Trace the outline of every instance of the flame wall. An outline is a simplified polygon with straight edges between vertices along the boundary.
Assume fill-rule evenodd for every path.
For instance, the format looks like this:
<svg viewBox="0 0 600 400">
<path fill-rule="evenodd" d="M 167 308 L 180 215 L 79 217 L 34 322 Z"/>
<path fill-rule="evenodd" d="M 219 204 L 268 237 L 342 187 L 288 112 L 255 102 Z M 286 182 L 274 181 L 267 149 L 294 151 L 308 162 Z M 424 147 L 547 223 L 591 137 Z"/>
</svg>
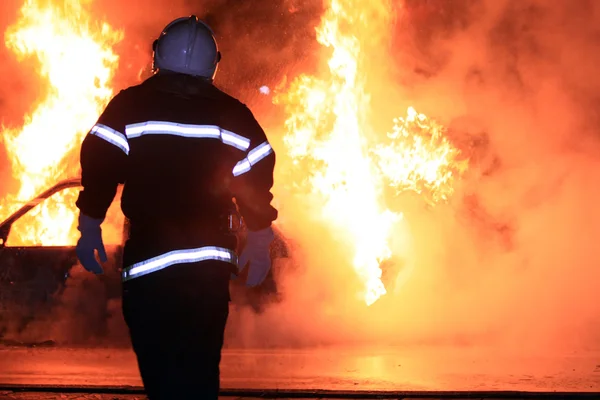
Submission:
<svg viewBox="0 0 600 400">
<path fill-rule="evenodd" d="M 438 1 L 395 1 L 395 16 L 373 59 L 369 82 L 373 108 L 385 128 L 397 113 L 410 104 L 450 126 L 454 140 L 463 144 L 473 160 L 468 176 L 462 181 L 451 204 L 430 210 L 416 196 L 404 196 L 393 204 L 407 215 L 410 237 L 392 245 L 403 250 L 402 267 L 412 266 L 412 273 L 396 292 L 391 278 L 389 294 L 369 309 L 351 294 L 357 284 L 349 266 L 339 262 L 342 250 L 322 227 L 307 223 L 306 204 L 288 199 L 279 182 L 276 192 L 286 212 L 281 215 L 287 233 L 299 246 L 294 258 L 303 271 L 285 279 L 286 301 L 258 318 L 233 340 L 243 344 L 307 345 L 364 341 L 383 343 L 450 343 L 494 345 L 497 352 L 563 351 L 593 346 L 600 336 L 599 270 L 600 252 L 596 243 L 600 221 L 598 179 L 600 160 L 598 98 L 600 79 L 596 71 L 600 6 L 593 1 L 575 0 L 562 4 L 530 0 Z M 131 84 L 147 64 L 142 61 L 155 34 L 170 18 L 193 11 L 213 22 L 225 56 L 218 83 L 250 104 L 269 131 L 279 155 L 278 170 L 290 165 L 282 151 L 281 128 L 285 115 L 257 93 L 261 84 L 276 86 L 286 74 L 292 78 L 300 72 L 319 74 L 324 70 L 318 61 L 328 53 L 314 42 L 314 32 L 323 6 L 320 1 L 265 2 L 249 11 L 232 0 L 204 2 L 202 6 L 183 1 L 168 6 L 140 1 L 127 2 L 128 11 L 118 10 L 126 3 L 104 0 L 93 5 L 115 25 L 128 32 L 119 49 L 123 69 L 117 85 Z M 7 121 L 17 121 L 36 97 L 35 81 L 2 52 L 2 100 L 19 90 L 17 101 L 0 103 Z M 0 18 L 8 20 L 13 10 L 3 10 Z"/>
<path fill-rule="evenodd" d="M 452 343 L 495 346 L 490 352 L 558 352 L 595 346 L 600 335 L 600 303 L 594 300 L 600 284 L 596 240 L 600 215 L 596 208 L 599 194 L 593 183 L 598 179 L 598 78 L 594 70 L 598 45 L 595 38 L 600 9 L 594 2 L 577 1 L 565 6 L 538 1 L 428 2 L 406 2 L 404 7 L 398 3 L 393 33 L 374 55 L 370 73 L 373 110 L 386 125 L 393 114 L 411 103 L 431 117 L 441 118 L 451 129 L 450 135 L 472 158 L 470 170 L 450 205 L 426 211 L 418 197 L 404 196 L 394 204 L 405 213 L 411 235 L 406 243 L 398 231 L 395 249 L 404 249 L 402 267 L 414 268 L 404 286 L 368 309 L 352 296 L 357 286 L 349 265 L 340 264 L 344 251 L 324 228 L 312 224 L 309 212 L 318 209 L 318 204 L 290 200 L 280 190 L 288 232 L 303 246 L 297 257 L 306 272 L 287 281 L 288 302 L 262 319 L 248 345 L 265 343 L 304 344 L 376 341 L 380 343 Z M 261 336 L 261 326 L 271 334 Z"/>
</svg>

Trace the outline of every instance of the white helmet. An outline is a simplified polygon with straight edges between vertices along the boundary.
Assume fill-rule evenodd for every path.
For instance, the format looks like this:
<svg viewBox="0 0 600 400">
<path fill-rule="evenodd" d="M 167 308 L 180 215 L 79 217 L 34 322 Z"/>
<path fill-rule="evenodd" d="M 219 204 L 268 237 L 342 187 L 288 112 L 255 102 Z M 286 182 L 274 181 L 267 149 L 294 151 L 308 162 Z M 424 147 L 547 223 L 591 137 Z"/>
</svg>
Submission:
<svg viewBox="0 0 600 400">
<path fill-rule="evenodd" d="M 165 70 L 195 76 L 203 77 L 212 80 L 216 75 L 218 63 L 221 57 L 212 29 L 205 23 L 194 16 L 179 18 L 166 25 L 159 37 L 153 44 L 153 70 Z"/>
</svg>

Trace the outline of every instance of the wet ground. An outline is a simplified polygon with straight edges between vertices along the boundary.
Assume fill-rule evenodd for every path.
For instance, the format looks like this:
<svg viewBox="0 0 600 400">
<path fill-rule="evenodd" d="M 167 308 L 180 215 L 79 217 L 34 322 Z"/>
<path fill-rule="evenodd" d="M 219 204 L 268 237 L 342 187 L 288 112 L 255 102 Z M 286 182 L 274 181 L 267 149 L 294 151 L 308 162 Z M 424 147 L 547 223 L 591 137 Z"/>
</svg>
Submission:
<svg viewBox="0 0 600 400">
<path fill-rule="evenodd" d="M 550 356 L 509 356 L 490 358 L 480 349 L 429 347 L 407 349 L 387 347 L 382 349 L 332 348 L 296 350 L 288 349 L 224 350 L 222 364 L 222 388 L 227 389 L 332 390 L 349 391 L 522 391 L 547 392 L 600 392 L 600 351 L 596 351 Z M 0 384 L 33 385 L 47 385 L 133 387 L 141 386 L 134 355 L 130 349 L 32 348 L 0 346 Z"/>
<path fill-rule="evenodd" d="M 341 398 L 339 394 L 330 396 L 326 395 L 305 396 L 281 397 L 263 396 L 265 395 L 248 396 L 228 395 L 219 397 L 220 400 L 255 400 L 267 398 L 276 398 L 282 400 L 288 400 L 300 398 L 329 400 L 338 399 L 359 399 L 363 400 L 372 399 L 390 399 L 415 400 L 420 399 L 439 400 L 451 398 L 457 400 L 465 400 L 469 399 L 488 400 L 500 399 L 507 400 L 522 400 L 536 398 L 540 398 L 562 400 L 582 400 L 584 399 L 597 400 L 598 397 L 584 394 L 573 395 L 569 394 L 551 395 L 541 395 L 533 397 L 513 394 L 509 394 L 489 397 L 485 395 L 477 394 L 473 395 L 465 394 L 455 394 L 450 397 L 441 397 L 434 394 L 423 396 L 411 394 L 383 396 L 379 395 L 360 395 L 348 394 Z M 60 393 L 20 392 L 0 391 L 0 400 L 147 400 L 146 396 L 138 394 L 108 394 L 86 393 Z"/>
<path fill-rule="evenodd" d="M 141 395 L 99 394 L 77 393 L 26 393 L 0 392 L 0 400 L 147 400 L 147 397 Z M 299 398 L 316 398 L 324 400 L 329 400 L 345 398 L 360 399 L 362 400 L 387 398 L 391 399 L 414 400 L 426 398 L 430 400 L 441 400 L 449 397 L 437 397 L 434 395 L 426 397 L 415 396 L 408 394 L 394 397 L 380 397 L 376 396 L 366 397 L 359 397 L 351 395 L 344 397 L 314 396 L 316 397 L 275 397 L 281 400 L 289 400 Z M 455 396 L 450 398 L 457 400 L 477 399 L 478 400 L 491 400 L 500 398 L 504 400 L 523 400 L 531 398 L 515 395 L 499 397 L 475 396 L 466 396 Z M 580 400 L 585 399 L 596 400 L 598 397 L 584 396 L 559 395 L 550 397 L 539 397 L 544 398 L 562 400 Z M 252 397 L 244 396 L 220 396 L 218 400 L 255 400 L 274 397 L 257 396 Z"/>
</svg>

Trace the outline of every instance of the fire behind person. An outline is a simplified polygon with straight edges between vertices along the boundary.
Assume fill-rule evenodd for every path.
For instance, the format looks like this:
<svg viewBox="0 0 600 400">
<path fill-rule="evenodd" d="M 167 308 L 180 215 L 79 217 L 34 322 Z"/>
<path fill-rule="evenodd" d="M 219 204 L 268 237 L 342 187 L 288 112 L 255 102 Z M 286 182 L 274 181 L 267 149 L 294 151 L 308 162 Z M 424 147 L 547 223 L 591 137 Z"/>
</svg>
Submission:
<svg viewBox="0 0 600 400">
<path fill-rule="evenodd" d="M 229 282 L 231 275 L 249 263 L 247 286 L 257 286 L 263 281 L 271 265 L 269 250 L 273 237 L 272 222 L 277 218 L 277 211 L 271 204 L 275 155 L 263 130 L 245 105 L 216 88 L 212 83 L 221 57 L 212 30 L 195 16 L 178 19 L 168 24 L 153 45 L 155 74 L 141 84 L 122 91 L 113 98 L 85 139 L 81 147 L 82 189 L 78 199 L 80 238 L 76 252 L 85 269 L 100 274 L 102 269 L 95 256 L 96 249 L 102 261 L 107 260 L 101 236 L 101 225 L 120 183 L 124 184 L 121 203 L 123 212 L 130 222 L 130 234 L 124 250 L 123 281 L 123 309 L 141 374 L 149 399 L 217 398 L 219 389 L 219 366 L 230 297 Z M 248 229 L 247 243 L 238 264 L 235 234 L 229 231 L 229 218 L 236 205 Z"/>
</svg>

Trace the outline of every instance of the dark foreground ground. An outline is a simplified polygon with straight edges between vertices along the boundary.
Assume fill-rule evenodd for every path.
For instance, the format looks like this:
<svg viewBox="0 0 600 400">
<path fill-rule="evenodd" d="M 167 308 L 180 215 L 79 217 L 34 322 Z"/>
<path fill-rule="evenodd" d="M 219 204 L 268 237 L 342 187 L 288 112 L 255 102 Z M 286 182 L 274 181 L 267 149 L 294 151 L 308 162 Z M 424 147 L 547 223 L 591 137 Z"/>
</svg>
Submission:
<svg viewBox="0 0 600 400">
<path fill-rule="evenodd" d="M 529 356 L 505 356 L 491 358 L 485 350 L 435 347 L 362 349 L 350 348 L 331 348 L 296 350 L 287 349 L 225 350 L 222 363 L 222 383 L 224 398 L 412 398 L 476 398 L 480 399 L 569 398 L 568 393 L 581 393 L 580 398 L 600 399 L 600 350 L 574 354 Z M 128 349 L 27 348 L 0 346 L 0 399 L 144 399 L 133 353 Z M 12 385 L 39 385 L 48 387 L 28 392 L 14 391 Z M 58 385 L 68 387 L 64 390 L 51 388 Z"/>
<path fill-rule="evenodd" d="M 304 398 L 332 400 L 337 399 L 400 399 L 405 400 L 428 399 L 433 400 L 452 399 L 461 400 L 471 399 L 488 400 L 497 399 L 512 400 L 539 399 L 558 399 L 562 400 L 597 399 L 599 395 L 583 394 L 538 394 L 534 396 L 526 394 L 507 393 L 496 395 L 489 395 L 481 393 L 423 394 L 416 393 L 394 394 L 385 394 L 385 395 L 370 393 L 363 394 L 355 393 L 308 394 L 296 394 L 289 397 L 283 395 L 267 394 L 245 395 L 225 394 L 218 398 L 222 400 L 255 400 L 267 398 L 290 399 Z M 26 392 L 0 391 L 0 400 L 48 400 L 52 399 L 81 400 L 143 400 L 147 398 L 140 394 L 118 394 L 96 393 L 83 393 L 71 392 L 67 393 L 53 392 Z"/>
</svg>

